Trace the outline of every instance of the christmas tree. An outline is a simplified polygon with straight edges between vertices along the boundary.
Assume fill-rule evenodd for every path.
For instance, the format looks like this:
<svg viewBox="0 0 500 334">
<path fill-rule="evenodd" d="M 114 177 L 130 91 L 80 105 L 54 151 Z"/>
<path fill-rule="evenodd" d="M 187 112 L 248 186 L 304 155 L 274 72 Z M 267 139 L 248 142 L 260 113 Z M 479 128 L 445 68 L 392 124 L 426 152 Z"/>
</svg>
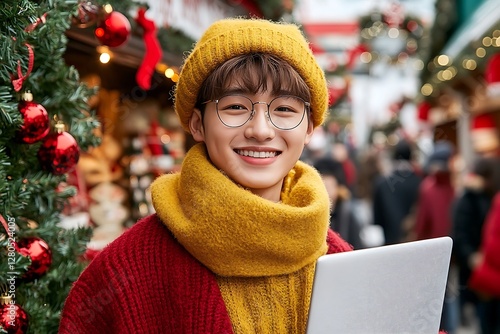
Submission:
<svg viewBox="0 0 500 334">
<path fill-rule="evenodd" d="M 3 0 L 0 9 L 0 105 L 0 293 L 0 333 L 57 333 L 60 313 L 72 283 L 76 280 L 86 264 L 81 259 L 90 235 L 90 229 L 86 227 L 67 229 L 60 227 L 61 213 L 76 192 L 76 188 L 67 184 L 68 173 L 73 170 L 78 160 L 79 153 L 99 144 L 99 137 L 93 133 L 100 125 L 88 107 L 87 100 L 96 91 L 79 82 L 78 71 L 65 64 L 63 57 L 67 42 L 65 35 L 78 8 L 78 2 L 67 0 Z"/>
</svg>

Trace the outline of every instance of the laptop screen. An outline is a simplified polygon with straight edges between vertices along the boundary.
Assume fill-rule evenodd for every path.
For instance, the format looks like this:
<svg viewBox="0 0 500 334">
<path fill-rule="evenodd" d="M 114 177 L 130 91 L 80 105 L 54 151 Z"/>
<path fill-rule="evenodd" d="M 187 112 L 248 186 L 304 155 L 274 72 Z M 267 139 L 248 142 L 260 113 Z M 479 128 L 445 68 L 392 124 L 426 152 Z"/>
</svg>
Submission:
<svg viewBox="0 0 500 334">
<path fill-rule="evenodd" d="M 317 262 L 307 329 L 308 334 L 338 333 L 349 334 L 438 333 L 451 255 L 452 239 L 448 237 L 438 238 L 326 255 L 319 258 Z"/>
</svg>

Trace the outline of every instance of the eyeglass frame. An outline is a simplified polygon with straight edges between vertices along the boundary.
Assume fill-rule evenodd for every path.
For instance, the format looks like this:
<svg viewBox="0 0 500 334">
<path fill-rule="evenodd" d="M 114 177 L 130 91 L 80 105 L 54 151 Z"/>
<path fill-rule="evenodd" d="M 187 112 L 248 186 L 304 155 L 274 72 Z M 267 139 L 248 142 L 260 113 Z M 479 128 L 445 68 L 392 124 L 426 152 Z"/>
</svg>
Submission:
<svg viewBox="0 0 500 334">
<path fill-rule="evenodd" d="M 201 103 L 203 105 L 210 103 L 216 103 L 216 113 L 221 123 L 230 128 L 237 128 L 241 127 L 249 122 L 254 116 L 256 112 L 254 106 L 257 104 L 263 104 L 267 106 L 266 117 L 275 128 L 285 131 L 292 130 L 298 127 L 303 121 L 306 114 L 309 118 L 310 110 L 310 103 L 298 96 L 292 95 L 281 95 L 274 98 L 268 103 L 264 101 L 253 101 L 245 95 L 237 94 L 228 94 L 224 95 L 218 99 L 213 100 L 209 100 Z M 304 103 L 304 108 L 303 113 L 301 119 L 298 124 L 290 128 L 282 128 L 277 126 L 273 121 L 270 115 L 270 105 L 277 99 L 283 97 L 291 97 L 296 98 L 300 100 Z M 219 114 L 218 104 L 220 100 L 228 96 L 240 96 L 245 98 L 249 100 L 252 105 L 252 109 L 249 116 L 247 120 L 240 125 L 235 126 L 226 124 L 222 119 Z"/>
</svg>

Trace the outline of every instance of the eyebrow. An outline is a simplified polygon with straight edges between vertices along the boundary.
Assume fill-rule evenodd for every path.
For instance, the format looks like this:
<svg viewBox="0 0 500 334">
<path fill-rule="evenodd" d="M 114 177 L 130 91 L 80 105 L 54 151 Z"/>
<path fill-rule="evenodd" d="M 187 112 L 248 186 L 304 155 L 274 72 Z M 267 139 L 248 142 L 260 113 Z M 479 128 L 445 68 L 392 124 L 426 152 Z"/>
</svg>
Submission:
<svg viewBox="0 0 500 334">
<path fill-rule="evenodd" d="M 223 90 L 222 94 L 223 96 L 236 94 L 237 95 L 254 94 L 247 89 L 242 87 L 233 87 L 235 88 L 230 88 L 226 90 Z M 296 95 L 291 92 L 292 91 L 284 90 L 279 90 L 277 95 L 275 96 L 286 95 Z"/>
</svg>

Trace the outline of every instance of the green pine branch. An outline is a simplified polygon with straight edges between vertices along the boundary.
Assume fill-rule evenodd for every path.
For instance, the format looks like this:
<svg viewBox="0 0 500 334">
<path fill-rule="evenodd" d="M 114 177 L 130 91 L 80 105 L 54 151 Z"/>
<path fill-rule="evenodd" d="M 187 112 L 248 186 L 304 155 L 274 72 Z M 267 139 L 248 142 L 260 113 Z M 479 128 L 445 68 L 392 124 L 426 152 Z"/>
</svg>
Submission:
<svg viewBox="0 0 500 334">
<path fill-rule="evenodd" d="M 89 109 L 88 99 L 97 92 L 80 82 L 78 71 L 64 63 L 67 40 L 64 33 L 70 27 L 72 14 L 76 13 L 78 0 L 3 0 L 0 9 L 0 94 L 0 213 L 4 218 L 15 221 L 16 226 L 15 237 L 17 241 L 31 236 L 41 238 L 48 244 L 51 250 L 52 263 L 46 273 L 32 282 L 22 278 L 31 264 L 31 259 L 16 253 L 13 262 L 8 251 L 9 247 L 6 230 L 0 226 L 0 284 L 5 283 L 8 277 L 2 273 L 13 273 L 16 277 L 15 301 L 29 314 L 30 325 L 28 333 L 57 333 L 61 310 L 70 288 L 86 265 L 82 257 L 91 232 L 89 228 L 66 230 L 59 226 L 62 211 L 76 192 L 75 187 L 65 187 L 66 175 L 54 175 L 44 169 L 37 156 L 41 141 L 31 144 L 25 144 L 19 140 L 18 132 L 24 121 L 18 107 L 22 94 L 28 90 L 33 94 L 34 101 L 42 105 L 50 115 L 52 131 L 56 119 L 64 122 L 69 133 L 74 137 L 82 151 L 99 144 L 101 140 L 93 134 L 100 125 L 94 111 Z M 18 78 L 18 66 L 23 76 L 27 74 L 29 63 L 27 43 L 34 49 L 34 60 L 32 72 L 26 78 L 20 91 L 16 92 L 11 80 Z M 43 16 L 47 19 L 30 31 L 25 29 Z"/>
</svg>

